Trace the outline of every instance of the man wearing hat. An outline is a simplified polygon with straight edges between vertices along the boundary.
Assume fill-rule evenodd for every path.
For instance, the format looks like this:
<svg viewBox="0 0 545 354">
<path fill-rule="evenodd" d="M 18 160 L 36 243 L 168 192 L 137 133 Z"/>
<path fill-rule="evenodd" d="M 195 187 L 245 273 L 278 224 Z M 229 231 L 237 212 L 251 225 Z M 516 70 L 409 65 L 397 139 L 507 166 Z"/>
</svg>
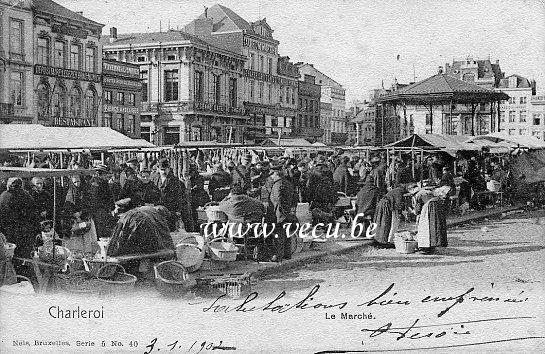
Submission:
<svg viewBox="0 0 545 354">
<path fill-rule="evenodd" d="M 110 236 L 112 223 L 111 212 L 114 208 L 113 200 L 106 176 L 108 170 L 107 166 L 103 164 L 100 164 L 94 167 L 95 174 L 91 179 L 89 183 L 88 196 L 88 209 L 89 215 L 93 218 L 95 225 L 98 238 L 106 238 Z"/>
<path fill-rule="evenodd" d="M 310 174 L 307 183 L 308 200 L 309 200 L 311 211 L 315 209 L 322 211 L 326 213 L 331 213 L 334 205 L 338 199 L 338 196 L 334 188 L 334 183 L 332 174 L 325 160 L 319 159 L 316 166 Z M 315 217 L 314 222 L 321 221 L 326 221 L 324 220 L 319 220 Z M 317 215 L 320 213 L 313 213 L 313 215 Z"/>
<path fill-rule="evenodd" d="M 187 204 L 186 202 L 185 187 L 173 173 L 170 167 L 169 161 L 165 158 L 162 158 L 158 164 L 158 174 L 153 181 L 155 185 L 159 188 L 161 195 L 161 204 L 167 208 L 171 214 L 169 221 L 169 226 L 173 231 L 176 230 L 176 224 L 179 218 L 182 214 L 182 210 L 186 208 Z M 189 225 L 189 220 L 184 219 L 184 224 Z"/>
<path fill-rule="evenodd" d="M 298 201 L 297 194 L 293 185 L 285 176 L 283 164 L 273 164 L 271 167 L 272 172 L 271 181 L 272 182 L 267 211 L 267 221 L 275 223 L 275 232 L 278 237 L 272 236 L 264 242 L 269 245 L 269 252 L 271 256 L 271 261 L 278 261 L 291 258 L 291 243 L 297 240 L 288 239 L 284 227 L 285 223 L 297 223 L 297 219 L 295 213 Z"/>
<path fill-rule="evenodd" d="M 251 181 L 249 164 L 251 160 L 251 155 L 244 155 L 241 160 L 241 163 L 232 170 L 232 187 L 236 186 L 241 188 L 245 193 L 251 188 Z"/>
<path fill-rule="evenodd" d="M 221 162 L 216 162 L 214 165 L 214 170 L 210 178 L 208 187 L 208 191 L 211 197 L 212 201 L 218 202 L 222 200 L 229 194 L 230 187 L 232 180 L 231 175 L 223 169 L 223 166 Z"/>
</svg>

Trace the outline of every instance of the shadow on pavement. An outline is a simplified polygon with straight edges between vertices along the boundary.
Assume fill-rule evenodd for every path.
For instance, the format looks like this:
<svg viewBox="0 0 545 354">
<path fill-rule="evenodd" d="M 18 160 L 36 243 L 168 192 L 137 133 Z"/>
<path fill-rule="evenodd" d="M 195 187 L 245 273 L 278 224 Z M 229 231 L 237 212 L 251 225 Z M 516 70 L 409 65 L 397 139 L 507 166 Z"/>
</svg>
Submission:
<svg viewBox="0 0 545 354">
<path fill-rule="evenodd" d="M 534 252 L 544 250 L 545 246 L 539 246 L 535 245 L 533 246 L 526 246 L 503 248 L 489 249 L 470 251 L 466 251 L 455 248 L 449 247 L 438 250 L 438 254 L 445 256 L 464 257 L 476 257 L 480 256 L 493 255 L 513 253 L 517 253 Z"/>
<path fill-rule="evenodd" d="M 473 240 L 463 239 L 456 237 L 448 237 L 449 246 L 462 247 L 490 247 L 503 246 L 521 244 L 528 244 L 531 242 L 511 242 L 491 240 L 490 239 L 484 240 Z"/>
</svg>

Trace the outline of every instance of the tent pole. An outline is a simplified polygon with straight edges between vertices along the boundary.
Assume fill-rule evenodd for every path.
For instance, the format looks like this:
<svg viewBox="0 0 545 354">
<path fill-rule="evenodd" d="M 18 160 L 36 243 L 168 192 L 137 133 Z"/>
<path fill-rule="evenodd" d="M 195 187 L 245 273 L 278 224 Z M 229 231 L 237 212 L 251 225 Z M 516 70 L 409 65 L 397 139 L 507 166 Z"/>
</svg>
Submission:
<svg viewBox="0 0 545 354">
<path fill-rule="evenodd" d="M 414 147 L 412 147 L 411 150 L 411 158 L 412 172 L 412 176 L 414 182 L 415 174 L 415 161 Z"/>
</svg>

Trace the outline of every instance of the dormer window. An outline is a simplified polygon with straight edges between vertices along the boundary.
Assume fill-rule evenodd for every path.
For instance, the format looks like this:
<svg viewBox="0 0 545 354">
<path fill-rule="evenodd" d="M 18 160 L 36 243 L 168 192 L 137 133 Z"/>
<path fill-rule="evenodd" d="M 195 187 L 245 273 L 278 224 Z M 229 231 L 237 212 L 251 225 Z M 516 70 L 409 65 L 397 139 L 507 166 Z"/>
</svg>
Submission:
<svg viewBox="0 0 545 354">
<path fill-rule="evenodd" d="M 146 60 L 146 56 L 143 55 L 139 55 L 137 58 L 137 62 L 145 62 Z"/>
<path fill-rule="evenodd" d="M 171 55 L 167 55 L 167 59 L 168 61 L 172 61 L 176 60 L 176 56 L 172 54 Z"/>
</svg>

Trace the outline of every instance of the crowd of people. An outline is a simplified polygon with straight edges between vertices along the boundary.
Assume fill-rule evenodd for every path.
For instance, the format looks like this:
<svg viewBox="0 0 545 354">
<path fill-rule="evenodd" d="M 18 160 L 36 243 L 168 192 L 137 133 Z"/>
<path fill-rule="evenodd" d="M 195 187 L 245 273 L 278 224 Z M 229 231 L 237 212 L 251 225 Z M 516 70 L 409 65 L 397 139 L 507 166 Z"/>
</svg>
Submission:
<svg viewBox="0 0 545 354">
<path fill-rule="evenodd" d="M 0 183 L 0 231 L 9 241 L 17 244 L 16 257 L 28 258 L 33 250 L 41 243 L 38 236 L 46 225 L 50 225 L 55 210 L 55 230 L 62 240 L 76 239 L 92 229 L 96 239 L 111 237 L 117 221 L 113 214 L 117 201 L 123 200 L 123 212 L 142 207 L 160 206 L 169 230 L 173 231 L 182 226 L 188 231 L 199 232 L 198 209 L 209 204 L 217 204 L 231 220 L 243 222 L 258 222 L 263 220 L 277 225 L 276 230 L 282 231 L 285 223 L 297 222 L 296 209 L 299 203 L 308 203 L 314 223 L 334 222 L 338 216 L 336 204 L 340 194 L 356 198 L 356 213 L 363 213 L 365 223 L 375 222 L 378 226 L 375 238 L 377 245 L 389 247 L 401 218 L 411 219 L 406 210 L 419 217 L 419 234 L 426 234 L 427 240 L 418 243 L 430 250 L 437 246 L 447 246 L 445 219 L 451 208 L 449 197 L 458 194 L 459 203 L 466 203 L 476 210 L 483 207 L 474 196 L 479 190 L 487 188 L 487 178 L 509 186 L 510 176 L 504 160 L 483 155 L 470 157 L 460 154 L 455 159 L 445 154 L 439 153 L 411 162 L 411 155 L 391 155 L 387 160 L 384 153 L 364 158 L 349 155 L 340 152 L 296 157 L 269 157 L 250 152 L 227 158 L 212 154 L 206 157 L 200 152 L 192 156 L 186 177 L 180 178 L 175 175 L 170 161 L 164 157 L 144 164 L 135 158 L 116 164 L 114 158 L 92 166 L 90 160 L 74 160 L 64 167 L 73 169 L 93 167 L 95 173 L 91 176 L 74 174 L 67 180 L 56 182 L 57 198 L 53 199 L 53 179 L 36 177 L 29 180 L 14 177 Z M 290 245 L 285 234 L 270 239 L 258 257 L 263 260 L 279 261 L 291 257 Z M 47 159 L 38 163 L 32 162 L 32 166 L 56 168 L 55 164 Z M 82 252 L 92 252 L 96 249 L 80 245 Z M 411 195 L 414 203 L 407 205 L 407 195 Z"/>
</svg>

